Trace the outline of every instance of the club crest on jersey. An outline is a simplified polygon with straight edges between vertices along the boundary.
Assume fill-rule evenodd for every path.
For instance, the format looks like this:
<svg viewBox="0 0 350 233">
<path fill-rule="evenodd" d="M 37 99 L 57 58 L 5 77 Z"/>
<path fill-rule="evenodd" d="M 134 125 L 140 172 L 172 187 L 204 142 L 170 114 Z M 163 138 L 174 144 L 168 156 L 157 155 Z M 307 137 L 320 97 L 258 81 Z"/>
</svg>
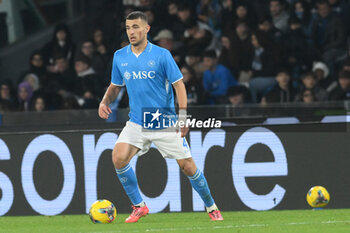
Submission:
<svg viewBox="0 0 350 233">
<path fill-rule="evenodd" d="M 148 62 L 148 66 L 153 67 L 155 65 L 155 61 L 153 60 L 149 60 Z"/>
<path fill-rule="evenodd" d="M 125 71 L 124 74 L 124 78 L 127 80 L 129 80 L 131 76 L 131 74 L 127 71 Z"/>
</svg>

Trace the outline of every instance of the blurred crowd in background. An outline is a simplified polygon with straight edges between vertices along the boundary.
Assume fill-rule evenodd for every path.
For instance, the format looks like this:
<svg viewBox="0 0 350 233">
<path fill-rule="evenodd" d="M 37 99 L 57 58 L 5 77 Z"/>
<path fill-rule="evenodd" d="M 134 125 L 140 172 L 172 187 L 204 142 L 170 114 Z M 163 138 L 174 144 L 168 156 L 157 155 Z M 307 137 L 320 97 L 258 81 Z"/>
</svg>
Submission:
<svg viewBox="0 0 350 233">
<path fill-rule="evenodd" d="M 102 6 L 107 1 L 88 1 L 86 12 L 88 32 L 84 41 L 73 41 L 69 26 L 62 24 L 56 25 L 52 39 L 39 49 L 34 51 L 28 59 L 31 68 L 16 79 L 6 80 L 1 83 L 0 100 L 2 111 L 38 111 L 64 109 L 96 109 L 109 83 L 113 56 L 115 51 L 129 44 L 125 29 L 125 17 L 132 11 L 139 10 L 146 13 L 151 27 L 148 40 L 170 51 L 182 72 L 187 92 L 189 105 L 212 105 L 227 104 L 238 106 L 248 103 L 270 103 L 335 101 L 350 99 L 350 3 L 346 0 L 193 0 L 125 0 L 121 3 Z M 128 107 L 127 91 L 123 91 L 117 99 L 119 107 Z"/>
</svg>

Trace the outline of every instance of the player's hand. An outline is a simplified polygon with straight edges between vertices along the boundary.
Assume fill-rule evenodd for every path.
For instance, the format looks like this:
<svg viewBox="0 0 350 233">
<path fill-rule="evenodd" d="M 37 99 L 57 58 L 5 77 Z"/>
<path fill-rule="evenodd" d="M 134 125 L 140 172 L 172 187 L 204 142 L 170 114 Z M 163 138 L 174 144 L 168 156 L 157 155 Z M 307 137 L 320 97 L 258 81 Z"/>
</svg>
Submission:
<svg viewBox="0 0 350 233">
<path fill-rule="evenodd" d="M 189 131 L 189 127 L 183 127 L 181 128 L 180 129 L 181 133 L 181 137 L 185 137 Z"/>
<path fill-rule="evenodd" d="M 109 106 L 106 105 L 101 103 L 99 106 L 98 112 L 99 116 L 103 119 L 108 119 L 109 115 L 110 113 L 111 115 L 112 111 Z"/>
</svg>

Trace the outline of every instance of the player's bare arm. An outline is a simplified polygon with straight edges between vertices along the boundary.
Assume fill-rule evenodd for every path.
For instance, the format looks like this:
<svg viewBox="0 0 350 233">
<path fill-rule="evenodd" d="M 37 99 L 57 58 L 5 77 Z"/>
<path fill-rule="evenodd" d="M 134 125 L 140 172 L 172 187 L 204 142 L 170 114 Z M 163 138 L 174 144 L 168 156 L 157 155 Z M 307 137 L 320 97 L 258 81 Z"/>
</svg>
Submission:
<svg viewBox="0 0 350 233">
<path fill-rule="evenodd" d="M 118 95 L 120 91 L 121 87 L 116 85 L 110 84 L 99 106 L 98 112 L 99 116 L 103 119 L 108 119 L 110 113 L 112 113 L 112 111 L 109 106 L 116 98 Z"/>
<path fill-rule="evenodd" d="M 182 79 L 173 84 L 174 90 L 175 88 L 176 96 L 178 101 L 179 109 L 179 116 L 180 118 L 182 114 L 186 115 L 187 105 L 187 95 L 185 86 Z M 181 130 L 181 137 L 185 137 L 189 130 L 189 128 L 188 127 L 182 127 Z M 187 116 L 183 116 L 184 118 Z"/>
</svg>

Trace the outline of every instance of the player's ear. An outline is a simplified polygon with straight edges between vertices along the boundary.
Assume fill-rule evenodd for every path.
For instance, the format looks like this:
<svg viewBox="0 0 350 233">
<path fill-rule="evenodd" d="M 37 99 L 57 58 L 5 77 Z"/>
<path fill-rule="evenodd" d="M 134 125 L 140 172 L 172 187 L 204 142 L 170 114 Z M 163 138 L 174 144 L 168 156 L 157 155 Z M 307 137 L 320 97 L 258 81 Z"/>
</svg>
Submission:
<svg viewBox="0 0 350 233">
<path fill-rule="evenodd" d="M 146 32 L 148 33 L 150 30 L 151 27 L 148 23 L 146 26 Z"/>
</svg>

